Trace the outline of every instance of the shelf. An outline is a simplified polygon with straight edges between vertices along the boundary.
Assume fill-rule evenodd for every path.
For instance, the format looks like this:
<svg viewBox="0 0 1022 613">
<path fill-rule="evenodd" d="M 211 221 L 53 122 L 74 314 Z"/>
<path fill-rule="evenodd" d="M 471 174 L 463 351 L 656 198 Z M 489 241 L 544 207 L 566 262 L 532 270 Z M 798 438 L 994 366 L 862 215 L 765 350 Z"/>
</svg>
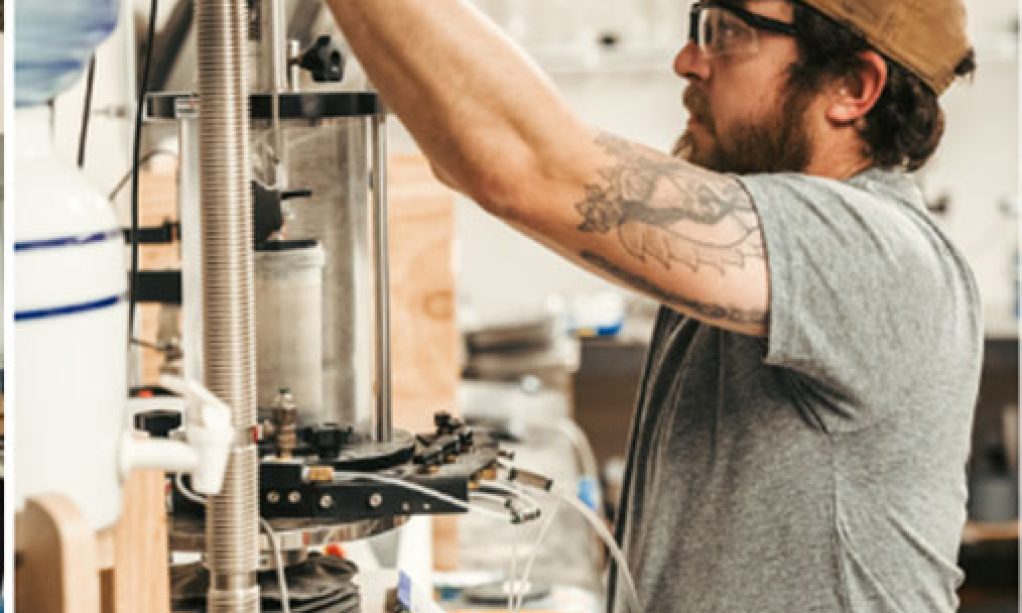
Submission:
<svg viewBox="0 0 1022 613">
<path fill-rule="evenodd" d="M 962 541 L 963 545 L 972 545 L 987 542 L 1010 541 L 1019 539 L 1019 524 L 1018 520 L 1002 522 L 968 522 L 963 530 Z"/>
<path fill-rule="evenodd" d="M 524 47 L 526 53 L 536 61 L 544 71 L 553 76 L 582 76 L 591 75 L 663 73 L 669 72 L 671 60 L 681 46 L 647 45 L 624 45 L 608 47 L 594 45 L 528 45 Z"/>
<path fill-rule="evenodd" d="M 987 340 L 1017 340 L 1019 337 L 1019 322 L 1006 318 L 1000 319 L 988 319 L 985 325 L 985 336 Z"/>
</svg>

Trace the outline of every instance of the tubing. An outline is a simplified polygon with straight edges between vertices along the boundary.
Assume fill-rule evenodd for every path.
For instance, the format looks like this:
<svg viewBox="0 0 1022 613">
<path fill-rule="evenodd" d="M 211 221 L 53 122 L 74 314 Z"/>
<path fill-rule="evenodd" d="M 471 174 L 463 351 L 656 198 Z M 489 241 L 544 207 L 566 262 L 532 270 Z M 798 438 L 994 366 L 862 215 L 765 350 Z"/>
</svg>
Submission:
<svg viewBox="0 0 1022 613">
<path fill-rule="evenodd" d="M 555 505 L 548 518 L 541 528 L 534 545 L 525 564 L 523 574 L 520 582 L 522 586 L 528 585 L 534 563 L 554 523 L 561 505 L 563 499 L 559 498 L 555 501 Z M 512 613 L 516 613 L 522 609 L 525 596 L 524 592 L 517 594 L 512 593 L 512 596 L 518 596 L 512 600 L 508 608 Z"/>
</svg>

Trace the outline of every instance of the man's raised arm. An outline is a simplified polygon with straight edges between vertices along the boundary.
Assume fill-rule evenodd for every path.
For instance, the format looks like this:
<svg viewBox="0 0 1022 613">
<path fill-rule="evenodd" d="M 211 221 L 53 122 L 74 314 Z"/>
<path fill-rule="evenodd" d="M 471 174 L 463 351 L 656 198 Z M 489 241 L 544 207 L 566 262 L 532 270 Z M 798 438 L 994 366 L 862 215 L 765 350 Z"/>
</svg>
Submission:
<svg viewBox="0 0 1022 613">
<path fill-rule="evenodd" d="M 400 117 L 435 168 L 438 177 L 473 198 L 489 212 L 586 269 L 708 323 L 741 333 L 762 335 L 766 332 L 769 286 L 759 219 L 749 197 L 735 178 L 708 171 L 643 146 L 597 132 L 581 123 L 538 69 L 476 9 L 458 0 L 327 0 L 345 36 L 389 107 Z"/>
</svg>

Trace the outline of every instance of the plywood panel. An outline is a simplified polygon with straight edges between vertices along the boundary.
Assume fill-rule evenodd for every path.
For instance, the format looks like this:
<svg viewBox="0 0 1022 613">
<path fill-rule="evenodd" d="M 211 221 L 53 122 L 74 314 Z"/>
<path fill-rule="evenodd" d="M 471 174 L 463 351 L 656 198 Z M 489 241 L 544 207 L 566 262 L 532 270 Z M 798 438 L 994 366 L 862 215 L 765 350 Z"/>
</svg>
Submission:
<svg viewBox="0 0 1022 613">
<path fill-rule="evenodd" d="M 139 183 L 139 222 L 141 227 L 161 226 L 165 221 L 177 221 L 177 196 L 176 159 L 169 156 L 160 156 L 141 173 Z M 179 245 L 175 243 L 166 245 L 141 245 L 139 251 L 140 270 L 180 269 L 180 258 Z M 136 313 L 140 324 L 138 338 L 151 344 L 156 343 L 160 304 L 139 304 Z M 142 383 L 152 385 L 158 382 L 160 368 L 165 360 L 163 354 L 150 347 L 142 347 Z"/>
<path fill-rule="evenodd" d="M 165 505 L 165 481 L 162 471 L 135 471 L 126 482 L 124 494 L 124 511 L 113 531 L 113 568 L 104 572 L 103 583 L 103 613 L 126 613 L 130 612 L 169 613 L 170 595 L 168 564 L 169 559 Z"/>
<path fill-rule="evenodd" d="M 460 371 L 458 363 L 458 335 L 455 316 L 456 297 L 453 264 L 454 222 L 454 194 L 435 179 L 428 163 L 423 157 L 415 155 L 394 155 L 389 160 L 390 263 L 393 414 L 394 426 L 414 433 L 433 429 L 432 416 L 437 411 L 456 412 L 456 390 Z M 434 566 L 439 570 L 454 570 L 459 566 L 457 517 L 434 517 Z"/>
<path fill-rule="evenodd" d="M 455 411 L 457 382 L 459 374 L 457 353 L 458 335 L 455 318 L 455 285 L 453 267 L 454 216 L 454 194 L 434 178 L 428 162 L 420 156 L 412 155 L 391 156 L 389 171 L 392 366 L 394 422 L 397 427 L 413 431 L 432 430 L 432 415 L 437 411 Z"/>
</svg>

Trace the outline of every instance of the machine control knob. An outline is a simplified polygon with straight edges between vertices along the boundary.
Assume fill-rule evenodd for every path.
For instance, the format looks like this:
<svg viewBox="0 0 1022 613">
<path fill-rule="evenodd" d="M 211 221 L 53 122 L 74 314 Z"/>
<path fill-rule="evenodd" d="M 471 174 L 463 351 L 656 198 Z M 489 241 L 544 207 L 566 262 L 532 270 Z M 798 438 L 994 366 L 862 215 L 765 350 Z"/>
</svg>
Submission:
<svg viewBox="0 0 1022 613">
<path fill-rule="evenodd" d="M 354 432 L 351 426 L 344 428 L 334 423 L 325 423 L 304 430 L 303 437 L 322 459 L 329 460 L 337 458 L 342 448 L 349 443 Z"/>
<path fill-rule="evenodd" d="M 301 53 L 297 61 L 298 65 L 302 68 L 309 71 L 315 82 L 338 82 L 343 81 L 345 60 L 340 48 L 327 34 L 318 37 L 310 46 Z"/>
<path fill-rule="evenodd" d="M 167 438 L 171 432 L 182 426 L 182 417 L 181 412 L 163 409 L 157 409 L 138 413 L 134 417 L 135 429 L 147 432 L 151 437 L 158 438 Z"/>
</svg>

